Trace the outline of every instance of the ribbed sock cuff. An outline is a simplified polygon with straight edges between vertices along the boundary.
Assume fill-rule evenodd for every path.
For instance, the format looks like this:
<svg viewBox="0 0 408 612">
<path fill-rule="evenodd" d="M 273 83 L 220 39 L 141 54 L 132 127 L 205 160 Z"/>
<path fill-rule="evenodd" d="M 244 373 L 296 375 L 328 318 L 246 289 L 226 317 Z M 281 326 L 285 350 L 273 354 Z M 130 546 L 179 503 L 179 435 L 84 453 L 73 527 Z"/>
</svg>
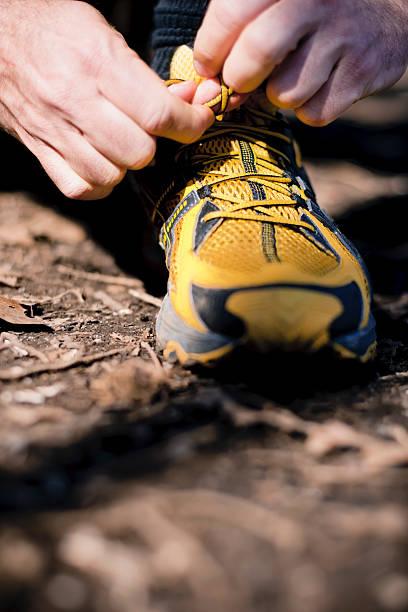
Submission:
<svg viewBox="0 0 408 612">
<path fill-rule="evenodd" d="M 160 0 L 154 10 L 154 28 L 152 38 L 152 46 L 155 52 L 152 67 L 162 78 L 167 79 L 169 75 L 169 69 L 172 56 L 176 48 L 182 44 L 193 45 L 197 31 L 199 28 L 205 12 L 209 0 Z"/>
</svg>

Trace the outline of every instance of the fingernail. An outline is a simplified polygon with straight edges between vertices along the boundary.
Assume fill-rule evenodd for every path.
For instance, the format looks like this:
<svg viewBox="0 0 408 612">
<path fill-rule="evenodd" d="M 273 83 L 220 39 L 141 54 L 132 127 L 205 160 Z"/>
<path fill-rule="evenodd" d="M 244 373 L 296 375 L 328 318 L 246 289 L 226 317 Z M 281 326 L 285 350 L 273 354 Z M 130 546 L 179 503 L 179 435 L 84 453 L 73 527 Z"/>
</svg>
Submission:
<svg viewBox="0 0 408 612">
<path fill-rule="evenodd" d="M 212 79 L 204 81 L 198 85 L 193 99 L 193 103 L 200 104 L 204 104 L 208 102 L 214 98 L 219 94 L 221 90 L 219 82 Z"/>
</svg>

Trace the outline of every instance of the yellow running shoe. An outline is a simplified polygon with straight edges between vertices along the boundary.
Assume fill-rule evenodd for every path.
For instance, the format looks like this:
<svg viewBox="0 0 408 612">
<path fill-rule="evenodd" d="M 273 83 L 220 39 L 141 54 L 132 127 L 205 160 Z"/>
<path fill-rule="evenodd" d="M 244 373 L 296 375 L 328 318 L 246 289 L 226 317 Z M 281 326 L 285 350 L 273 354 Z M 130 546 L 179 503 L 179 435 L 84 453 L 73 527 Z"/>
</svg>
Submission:
<svg viewBox="0 0 408 612">
<path fill-rule="evenodd" d="M 300 154 L 286 121 L 268 101 L 263 93 L 256 93 L 238 110 L 227 113 L 194 144 L 178 145 L 171 161 L 166 157 L 164 173 L 169 177 L 164 193 L 154 202 L 153 221 L 161 224 L 160 243 L 165 251 L 169 276 L 168 291 L 157 320 L 157 337 L 166 357 L 186 364 L 214 362 L 239 346 L 246 345 L 264 353 L 275 350 L 313 352 L 328 346 L 343 357 L 366 361 L 375 354 L 375 322 L 370 312 L 371 292 L 364 265 L 357 251 L 340 232 L 332 220 L 317 206 L 312 187 L 302 166 Z M 173 57 L 170 77 L 175 80 L 198 79 L 192 68 L 192 50 L 181 46 Z M 159 154 L 154 176 L 163 178 Z"/>
</svg>

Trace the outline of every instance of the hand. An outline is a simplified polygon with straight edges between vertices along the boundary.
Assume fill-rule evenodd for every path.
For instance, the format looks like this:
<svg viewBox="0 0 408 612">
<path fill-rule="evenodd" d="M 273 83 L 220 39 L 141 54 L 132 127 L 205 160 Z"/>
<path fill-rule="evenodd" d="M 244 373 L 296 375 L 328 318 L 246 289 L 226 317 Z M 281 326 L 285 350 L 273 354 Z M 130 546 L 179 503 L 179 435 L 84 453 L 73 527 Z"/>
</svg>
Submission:
<svg viewBox="0 0 408 612">
<path fill-rule="evenodd" d="M 203 76 L 212 77 L 222 71 L 225 83 L 240 93 L 252 91 L 267 79 L 266 92 L 271 102 L 282 108 L 295 110 L 298 117 L 307 124 L 327 125 L 358 100 L 392 86 L 402 75 L 408 64 L 408 1 L 399 0 L 212 0 L 197 36 L 194 49 L 196 70 Z"/>
<path fill-rule="evenodd" d="M 123 177 L 127 169 L 138 169 L 148 164 L 155 154 L 155 136 L 163 136 L 187 143 L 198 138 L 213 121 L 213 114 L 209 109 L 192 105 L 170 93 L 162 82 L 127 45 L 122 36 L 113 29 L 96 9 L 79 0 L 9 0 L 0 4 L 0 125 L 23 142 L 35 155 L 56 185 L 66 196 L 81 199 L 94 199 L 106 196 Z"/>
</svg>

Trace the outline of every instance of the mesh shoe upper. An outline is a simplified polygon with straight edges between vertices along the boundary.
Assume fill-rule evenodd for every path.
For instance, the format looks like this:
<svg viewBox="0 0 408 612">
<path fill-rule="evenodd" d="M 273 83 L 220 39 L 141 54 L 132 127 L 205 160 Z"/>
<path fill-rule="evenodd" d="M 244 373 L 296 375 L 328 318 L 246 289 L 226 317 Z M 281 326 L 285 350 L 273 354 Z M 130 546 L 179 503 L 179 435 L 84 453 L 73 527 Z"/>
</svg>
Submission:
<svg viewBox="0 0 408 612">
<path fill-rule="evenodd" d="M 313 321 L 321 317 L 321 322 L 304 323 L 311 314 L 304 315 L 297 334 L 313 351 L 326 343 L 334 329 L 336 333 L 362 329 L 369 323 L 370 289 L 362 262 L 356 250 L 341 234 L 333 222 L 316 204 L 314 194 L 301 163 L 299 150 L 284 119 L 268 101 L 263 93 L 254 94 L 240 109 L 225 114 L 222 121 L 215 123 L 198 142 L 188 145 L 171 145 L 171 162 L 166 151 L 167 161 L 162 195 L 152 200 L 152 219 L 161 226 L 160 243 L 165 250 L 169 274 L 169 290 L 172 308 L 188 327 L 204 334 L 211 327 L 225 333 L 215 317 L 204 310 L 209 308 L 216 312 L 218 302 L 225 300 L 219 311 L 228 310 L 227 322 L 232 312 L 243 321 L 250 336 L 276 335 L 268 318 L 272 299 L 265 289 L 273 287 L 297 289 L 305 294 L 301 301 L 296 300 L 283 298 L 283 309 L 314 310 Z M 171 78 L 177 80 L 199 80 L 192 67 L 192 51 L 182 46 L 175 54 L 171 67 Z M 235 296 L 228 301 L 225 292 L 252 290 L 263 289 L 250 299 Z M 280 332 L 279 344 L 285 344 L 285 334 Z M 203 298 L 205 291 L 213 296 L 210 301 Z M 291 327 L 290 318 L 286 317 L 285 326 Z M 259 321 L 266 320 L 263 332 Z M 328 296 L 314 298 L 320 293 Z"/>
</svg>

